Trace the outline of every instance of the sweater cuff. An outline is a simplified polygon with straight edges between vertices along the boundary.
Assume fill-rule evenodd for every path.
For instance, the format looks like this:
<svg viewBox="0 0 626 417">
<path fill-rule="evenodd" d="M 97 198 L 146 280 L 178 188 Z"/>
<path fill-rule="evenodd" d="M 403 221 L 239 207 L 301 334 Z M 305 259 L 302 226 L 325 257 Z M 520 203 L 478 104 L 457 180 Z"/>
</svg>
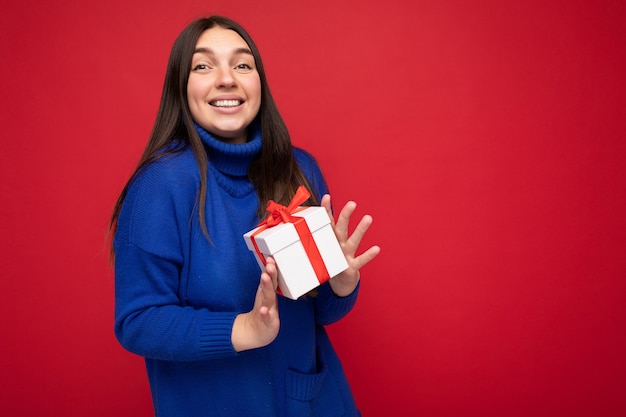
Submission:
<svg viewBox="0 0 626 417">
<path fill-rule="evenodd" d="M 238 355 L 233 346 L 231 338 L 233 325 L 235 319 L 238 313 L 234 312 L 210 312 L 201 327 L 201 333 L 199 337 L 199 342 L 200 350 L 207 359 L 215 359 L 225 357 L 229 357 Z"/>
<path fill-rule="evenodd" d="M 324 325 L 334 323 L 349 313 L 354 306 L 358 296 L 360 285 L 360 281 L 355 289 L 350 295 L 343 297 L 336 295 L 332 290 L 331 285 L 327 282 L 318 288 L 318 294 L 316 298 L 317 318 L 317 323 Z"/>
<path fill-rule="evenodd" d="M 353 305 L 355 300 L 357 297 L 359 290 L 361 281 L 359 280 L 356 287 L 349 295 L 345 296 L 340 296 L 336 294 L 332 289 L 329 281 L 319 287 L 319 293 L 323 293 L 324 296 L 332 297 L 336 303 L 346 303 L 346 305 Z"/>
</svg>

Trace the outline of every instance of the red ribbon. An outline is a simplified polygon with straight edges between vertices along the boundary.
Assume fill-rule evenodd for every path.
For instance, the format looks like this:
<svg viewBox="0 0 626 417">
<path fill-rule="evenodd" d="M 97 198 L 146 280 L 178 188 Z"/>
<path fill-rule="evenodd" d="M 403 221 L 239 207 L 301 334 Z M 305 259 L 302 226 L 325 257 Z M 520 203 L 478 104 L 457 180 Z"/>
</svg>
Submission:
<svg viewBox="0 0 626 417">
<path fill-rule="evenodd" d="M 302 184 L 297 190 L 294 196 L 287 207 L 279 204 L 272 200 L 269 201 L 266 207 L 266 211 L 270 213 L 267 218 L 258 225 L 267 225 L 267 227 L 272 227 L 282 223 L 289 223 L 295 220 L 291 214 L 296 212 L 299 206 L 308 200 L 310 193 Z"/>
<path fill-rule="evenodd" d="M 268 203 L 266 209 L 270 214 L 259 224 L 260 228 L 256 232 L 252 234 L 251 239 L 256 252 L 264 265 L 266 264 L 266 260 L 259 249 L 255 240 L 255 236 L 266 229 L 282 223 L 292 223 L 294 226 L 307 255 L 311 263 L 317 278 L 320 284 L 330 279 L 329 274 L 321 256 L 321 254 L 312 236 L 312 234 L 303 217 L 291 216 L 293 214 L 303 209 L 298 207 L 309 199 L 310 193 L 302 184 L 297 190 L 295 195 L 286 207 L 277 203 L 271 199 Z"/>
</svg>

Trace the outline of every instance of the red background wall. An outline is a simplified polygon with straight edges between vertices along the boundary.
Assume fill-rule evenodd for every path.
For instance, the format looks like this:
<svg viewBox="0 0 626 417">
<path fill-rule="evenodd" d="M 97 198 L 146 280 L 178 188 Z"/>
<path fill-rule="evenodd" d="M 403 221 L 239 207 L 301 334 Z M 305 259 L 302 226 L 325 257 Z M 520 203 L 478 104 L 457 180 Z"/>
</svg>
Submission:
<svg viewBox="0 0 626 417">
<path fill-rule="evenodd" d="M 479 1 L 429 0 L 261 2 L 153 1 L 148 3 L 63 1 L 3 2 L 0 17 L 0 178 L 1 278 L 0 411 L 1 415 L 52 416 L 149 416 L 152 410 L 142 360 L 119 347 L 113 336 L 113 276 L 107 264 L 106 229 L 111 207 L 141 152 L 155 116 L 169 49 L 176 35 L 193 18 L 214 12 L 230 15 L 249 29 L 262 49 L 272 89 L 296 143 L 317 155 L 330 183 L 336 207 L 353 198 L 359 203 L 359 214 L 371 213 L 376 220 L 367 242 L 382 245 L 381 257 L 363 270 L 362 298 L 352 315 L 329 329 L 365 416 L 412 415 L 435 416 L 626 416 L 626 302 L 626 143 L 626 4 L 622 1 Z"/>
</svg>

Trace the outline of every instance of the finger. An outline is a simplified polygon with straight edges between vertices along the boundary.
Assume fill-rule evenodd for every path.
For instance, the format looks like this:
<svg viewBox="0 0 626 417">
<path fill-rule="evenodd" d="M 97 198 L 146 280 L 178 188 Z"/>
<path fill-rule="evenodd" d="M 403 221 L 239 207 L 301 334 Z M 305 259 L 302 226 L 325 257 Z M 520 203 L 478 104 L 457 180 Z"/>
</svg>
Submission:
<svg viewBox="0 0 626 417">
<path fill-rule="evenodd" d="M 355 229 L 346 242 L 347 244 L 347 250 L 356 251 L 362 240 L 365 234 L 373 222 L 373 218 L 368 215 L 364 215 L 357 225 Z"/>
<path fill-rule="evenodd" d="M 266 273 L 270 276 L 272 283 L 272 284 L 274 291 L 276 291 L 278 284 L 277 278 L 278 276 L 278 270 L 274 259 L 270 257 L 268 257 L 266 261 Z"/>
<path fill-rule="evenodd" d="M 348 228 L 350 219 L 356 208 L 356 203 L 352 201 L 348 201 L 344 206 L 341 211 L 339 215 L 336 223 L 335 232 L 340 243 L 345 242 L 348 237 Z"/>
<path fill-rule="evenodd" d="M 364 266 L 375 258 L 379 254 L 381 250 L 379 246 L 372 246 L 367 250 L 359 256 L 354 258 L 352 266 L 358 270 L 360 270 Z"/>
<path fill-rule="evenodd" d="M 329 194 L 325 194 L 322 198 L 320 205 L 325 208 L 328 215 L 331 221 L 331 223 L 334 227 L 335 222 L 333 217 L 331 203 L 331 198 Z"/>
<path fill-rule="evenodd" d="M 271 296 L 273 292 L 273 285 L 271 277 L 268 273 L 264 272 L 261 275 L 260 285 L 261 297 L 261 305 L 267 305 L 267 301 Z"/>
<path fill-rule="evenodd" d="M 266 272 L 261 273 L 260 287 L 259 285 L 260 295 L 259 301 L 260 306 L 266 306 L 271 307 L 275 302 L 276 291 L 275 290 L 274 283 L 270 274 Z"/>
<path fill-rule="evenodd" d="M 265 271 L 261 274 L 260 291 L 258 298 L 259 306 L 259 316 L 263 325 L 271 327 L 277 313 L 276 277 L 277 273 L 276 267 L 273 259 L 268 258 Z"/>
<path fill-rule="evenodd" d="M 266 275 L 266 282 L 262 282 L 260 298 L 258 300 L 258 318 L 263 326 L 267 326 L 270 324 L 275 313 L 277 304 L 276 293 L 269 279 L 269 276 Z"/>
<path fill-rule="evenodd" d="M 266 258 L 266 270 L 268 266 L 275 270 L 276 268 L 276 262 L 274 258 L 270 256 Z"/>
</svg>

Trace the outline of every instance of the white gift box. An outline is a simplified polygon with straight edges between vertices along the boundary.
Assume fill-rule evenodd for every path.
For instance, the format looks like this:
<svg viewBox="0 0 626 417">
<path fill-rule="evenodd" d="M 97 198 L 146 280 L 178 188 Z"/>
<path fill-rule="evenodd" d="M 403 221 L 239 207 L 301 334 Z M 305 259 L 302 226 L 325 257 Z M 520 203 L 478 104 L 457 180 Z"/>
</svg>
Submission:
<svg viewBox="0 0 626 417">
<path fill-rule="evenodd" d="M 258 252 L 264 257 L 272 256 L 276 262 L 278 273 L 278 285 L 283 295 L 294 300 L 307 293 L 329 279 L 335 276 L 348 268 L 347 262 L 331 226 L 329 217 L 325 208 L 315 206 L 304 208 L 290 215 L 294 218 L 303 218 L 320 256 L 328 276 L 318 276 L 320 271 L 315 248 L 310 249 L 308 254 L 293 223 L 281 223 L 272 227 L 260 226 L 243 235 L 247 246 L 254 255 L 260 267 L 264 270 L 264 260 Z"/>
</svg>

